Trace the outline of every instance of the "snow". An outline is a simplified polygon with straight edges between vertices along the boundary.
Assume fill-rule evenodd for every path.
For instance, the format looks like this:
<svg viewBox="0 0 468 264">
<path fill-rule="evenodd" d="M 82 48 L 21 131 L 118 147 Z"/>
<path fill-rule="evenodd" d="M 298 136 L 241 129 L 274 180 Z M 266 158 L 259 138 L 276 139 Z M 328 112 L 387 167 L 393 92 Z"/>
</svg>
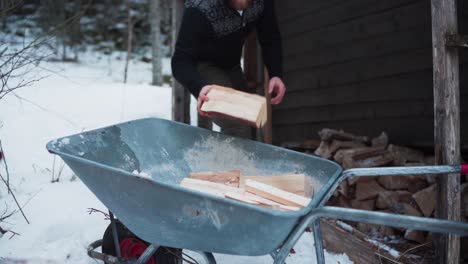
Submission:
<svg viewBox="0 0 468 264">
<path fill-rule="evenodd" d="M 396 250 L 384 244 L 372 239 L 366 238 L 365 239 L 365 240 L 373 244 L 379 248 L 388 252 L 391 256 L 395 258 L 399 258 L 400 257 L 400 253 Z"/>
<path fill-rule="evenodd" d="M 49 140 L 87 130 L 134 119 L 148 117 L 171 118 L 171 90 L 169 86 L 159 87 L 149 85 L 151 74 L 151 64 L 134 61 L 130 63 L 128 84 L 122 84 L 123 56 L 116 54 L 110 56 L 90 53 L 80 55 L 80 63 L 60 63 L 46 62 L 36 68 L 37 73 L 47 77 L 31 86 L 18 91 L 16 95 L 11 94 L 0 101 L 0 135 L 11 174 L 11 184 L 31 224 L 27 224 L 19 212 L 1 223 L 2 228 L 10 229 L 20 234 L 11 238 L 9 234 L 0 238 L 0 257 L 19 259 L 32 259 L 34 263 L 50 260 L 58 263 L 89 264 L 99 263 L 89 258 L 86 253 L 86 247 L 92 242 L 101 238 L 108 223 L 100 213 L 88 214 L 88 208 L 94 208 L 105 212 L 106 208 L 97 199 L 66 166 L 61 170 L 63 162 L 46 151 L 45 145 Z M 305 234 L 295 248 L 297 253 L 288 258 L 288 263 L 315 263 L 313 240 L 311 234 Z M 215 255 L 219 263 L 250 263 L 254 264 L 271 263 L 270 256 L 252 258 L 223 255 Z M 347 256 L 326 253 L 327 263 L 351 263 Z M 10 211 L 16 207 L 4 187 L 0 187 L 1 206 L 6 202 Z M 164 72 L 170 74 L 169 59 L 164 59 Z M 145 172 L 135 172 L 138 176 L 149 177 Z M 51 183 L 52 178 L 60 177 L 59 182 Z M 68 144 L 68 139 L 62 139 L 61 144 Z M 0 166 L 0 171 L 4 176 L 4 167 Z"/>
<path fill-rule="evenodd" d="M 345 230 L 349 232 L 353 232 L 354 228 L 346 223 L 345 223 L 341 221 L 337 221 L 336 224 Z"/>
</svg>

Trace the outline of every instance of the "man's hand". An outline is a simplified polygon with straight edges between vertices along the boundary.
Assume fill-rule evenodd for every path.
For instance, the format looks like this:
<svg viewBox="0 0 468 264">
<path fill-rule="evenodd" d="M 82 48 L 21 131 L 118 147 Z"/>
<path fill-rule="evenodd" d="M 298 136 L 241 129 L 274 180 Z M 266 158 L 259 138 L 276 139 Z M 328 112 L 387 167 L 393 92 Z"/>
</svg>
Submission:
<svg viewBox="0 0 468 264">
<path fill-rule="evenodd" d="M 269 83 L 269 87 L 268 91 L 271 96 L 274 92 L 276 94 L 274 98 L 271 99 L 271 104 L 275 105 L 280 104 L 285 94 L 286 90 L 285 84 L 283 82 L 279 77 L 274 77 L 270 79 Z"/>
<path fill-rule="evenodd" d="M 207 96 L 212 87 L 212 85 L 205 85 L 201 90 L 198 97 L 197 106 L 197 110 L 200 115 L 206 117 L 212 117 L 215 116 L 211 113 L 208 113 L 201 110 L 201 108 L 204 102 L 209 101 L 209 99 Z"/>
</svg>

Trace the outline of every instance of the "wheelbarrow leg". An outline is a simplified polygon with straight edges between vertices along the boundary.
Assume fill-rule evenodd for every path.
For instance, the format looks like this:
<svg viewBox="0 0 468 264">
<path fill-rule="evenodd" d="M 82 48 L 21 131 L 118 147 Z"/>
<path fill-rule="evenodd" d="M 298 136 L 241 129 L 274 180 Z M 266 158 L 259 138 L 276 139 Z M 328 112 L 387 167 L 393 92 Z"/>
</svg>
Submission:
<svg viewBox="0 0 468 264">
<path fill-rule="evenodd" d="M 148 246 L 140 257 L 136 260 L 135 264 L 143 264 L 147 262 L 156 252 L 159 247 L 161 247 L 158 245 L 152 244 Z"/>
<path fill-rule="evenodd" d="M 121 258 L 120 243 L 118 238 L 117 229 L 114 216 L 112 212 L 109 209 L 109 217 L 111 222 L 111 226 L 112 232 L 115 248 L 116 253 L 118 258 Z"/>
<path fill-rule="evenodd" d="M 317 264 L 325 264 L 325 260 L 324 253 L 322 238 L 320 226 L 320 218 L 317 219 L 316 218 L 312 224 L 314 240 L 314 242 L 316 253 Z"/>
<path fill-rule="evenodd" d="M 209 252 L 198 252 L 205 260 L 207 264 L 216 264 L 216 262 L 215 258 L 213 254 Z"/>
</svg>

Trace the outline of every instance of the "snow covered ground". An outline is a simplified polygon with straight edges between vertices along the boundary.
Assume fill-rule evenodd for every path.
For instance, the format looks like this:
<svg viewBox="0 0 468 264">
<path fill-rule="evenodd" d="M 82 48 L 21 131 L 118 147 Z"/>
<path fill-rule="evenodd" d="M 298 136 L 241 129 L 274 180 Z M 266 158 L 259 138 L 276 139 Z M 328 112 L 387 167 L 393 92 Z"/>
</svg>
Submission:
<svg viewBox="0 0 468 264">
<path fill-rule="evenodd" d="M 67 167 L 59 174 L 64 162 L 46 152 L 45 145 L 49 140 L 62 136 L 137 118 L 150 117 L 171 118 L 171 92 L 169 87 L 157 87 L 149 85 L 151 64 L 132 62 L 129 71 L 129 81 L 126 85 L 122 83 L 123 60 L 117 60 L 115 56 L 108 56 L 88 54 L 83 63 L 44 63 L 35 70 L 48 77 L 7 97 L 0 101 L 0 134 L 11 176 L 11 184 L 31 224 L 27 224 L 18 212 L 0 225 L 4 228 L 10 229 L 20 234 L 12 237 L 9 233 L 0 238 L 0 263 L 2 257 L 20 259 L 50 260 L 60 263 L 71 263 L 84 264 L 97 262 L 87 257 L 85 249 L 89 243 L 101 237 L 108 223 L 101 214 L 88 214 L 87 208 L 106 209 Z M 312 237 L 307 233 L 296 247 L 296 253 L 288 259 L 288 263 L 315 263 Z M 217 255 L 218 263 L 272 263 L 268 256 L 254 258 Z M 3 185 L 0 189 L 0 211 L 6 201 L 10 210 L 15 208 Z M 346 255 L 334 255 L 326 253 L 327 263 L 351 263 Z M 51 183 L 53 174 L 55 178 L 60 174 L 59 182 Z M 168 60 L 165 60 L 165 72 L 169 74 Z M 4 168 L 0 166 L 2 173 Z"/>
</svg>

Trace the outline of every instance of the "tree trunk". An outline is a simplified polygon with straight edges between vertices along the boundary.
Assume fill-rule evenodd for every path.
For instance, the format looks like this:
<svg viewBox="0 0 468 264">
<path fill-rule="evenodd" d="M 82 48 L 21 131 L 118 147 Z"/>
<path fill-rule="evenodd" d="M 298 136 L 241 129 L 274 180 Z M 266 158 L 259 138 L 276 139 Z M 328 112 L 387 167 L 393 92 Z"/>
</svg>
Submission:
<svg viewBox="0 0 468 264">
<path fill-rule="evenodd" d="M 127 83 L 127 79 L 129 62 L 131 58 L 132 46 L 133 26 L 133 24 L 131 16 L 131 0 L 127 0 L 127 14 L 128 18 L 127 25 L 128 30 L 127 33 L 127 53 L 125 66 L 124 73 L 124 83 Z"/>
<path fill-rule="evenodd" d="M 161 5 L 160 0 L 150 0 L 150 16 L 151 32 L 152 54 L 152 85 L 162 85 L 163 81 L 162 74 L 162 56 L 161 51 L 162 53 L 161 44 L 162 46 L 160 29 L 161 21 Z"/>
</svg>

